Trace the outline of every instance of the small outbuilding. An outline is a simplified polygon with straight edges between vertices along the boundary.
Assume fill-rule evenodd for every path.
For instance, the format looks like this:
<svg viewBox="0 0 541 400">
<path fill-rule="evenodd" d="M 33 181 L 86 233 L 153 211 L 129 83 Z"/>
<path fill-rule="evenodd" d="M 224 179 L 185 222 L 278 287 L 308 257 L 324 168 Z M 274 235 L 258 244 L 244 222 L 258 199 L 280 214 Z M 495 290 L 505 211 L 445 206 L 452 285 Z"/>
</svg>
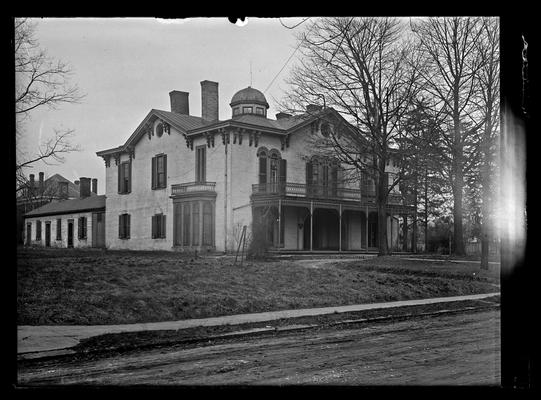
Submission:
<svg viewBox="0 0 541 400">
<path fill-rule="evenodd" d="M 36 246 L 70 248 L 79 247 L 105 247 L 105 195 L 98 195 L 90 191 L 90 178 L 80 178 L 80 197 L 75 199 L 51 202 L 29 212 L 24 215 L 24 243 L 28 246 Z"/>
</svg>

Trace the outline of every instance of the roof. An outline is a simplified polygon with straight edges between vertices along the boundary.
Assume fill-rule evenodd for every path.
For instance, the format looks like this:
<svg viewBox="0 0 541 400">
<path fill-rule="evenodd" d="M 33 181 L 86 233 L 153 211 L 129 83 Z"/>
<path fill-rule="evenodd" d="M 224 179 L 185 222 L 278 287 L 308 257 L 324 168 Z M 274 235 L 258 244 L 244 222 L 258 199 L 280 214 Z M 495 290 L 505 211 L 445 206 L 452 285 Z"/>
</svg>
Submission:
<svg viewBox="0 0 541 400">
<path fill-rule="evenodd" d="M 189 115 L 180 114 L 175 112 L 153 109 L 156 115 L 164 119 L 168 119 L 174 125 L 181 128 L 185 131 L 202 127 L 210 124 L 209 122 L 204 120 L 203 118 Z"/>
<path fill-rule="evenodd" d="M 105 195 L 97 195 L 88 197 L 69 200 L 51 202 L 43 206 L 29 212 L 25 214 L 25 217 L 34 217 L 48 215 L 57 215 L 87 211 L 96 210 L 105 208 Z"/>
<path fill-rule="evenodd" d="M 263 93 L 260 91 L 249 86 L 241 90 L 236 93 L 232 98 L 230 105 L 233 106 L 242 103 L 257 103 L 265 106 L 269 109 L 269 105 Z"/>
</svg>

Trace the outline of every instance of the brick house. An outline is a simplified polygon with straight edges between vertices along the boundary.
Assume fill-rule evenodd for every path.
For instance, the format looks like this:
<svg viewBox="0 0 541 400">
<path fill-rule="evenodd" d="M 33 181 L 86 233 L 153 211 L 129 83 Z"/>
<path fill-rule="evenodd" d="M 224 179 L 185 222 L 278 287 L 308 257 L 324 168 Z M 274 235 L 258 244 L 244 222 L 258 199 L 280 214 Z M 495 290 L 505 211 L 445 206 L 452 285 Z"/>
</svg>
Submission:
<svg viewBox="0 0 541 400">
<path fill-rule="evenodd" d="M 24 214 L 24 243 L 28 246 L 58 247 L 67 248 L 92 247 L 105 247 L 105 195 L 97 195 L 97 179 L 92 180 L 93 185 L 91 191 L 90 178 L 80 178 L 80 190 L 78 198 L 67 198 L 51 201 L 40 207 Z"/>
<path fill-rule="evenodd" d="M 202 117 L 189 115 L 189 92 L 170 91 L 171 111 L 152 109 L 122 146 L 97 152 L 105 160 L 106 176 L 106 247 L 113 249 L 152 249 L 190 251 L 230 251 L 236 248 L 241 226 L 250 228 L 253 221 L 263 221 L 268 230 L 268 238 L 276 249 L 293 250 L 350 250 L 375 249 L 377 239 L 377 215 L 374 199 L 375 190 L 373 182 L 364 178 L 362 184 L 343 181 L 341 166 L 330 158 L 311 157 L 307 137 L 333 128 L 333 121 L 353 129 L 334 109 L 309 106 L 305 114 L 294 116 L 279 112 L 274 120 L 267 116 L 268 104 L 262 92 L 250 87 L 240 90 L 230 101 L 231 117 L 220 121 L 218 113 L 218 82 L 201 81 Z M 388 224 L 390 245 L 397 247 L 398 235 L 398 219 L 394 216 L 411 212 L 396 189 L 390 197 Z M 391 174 L 397 171 L 391 162 L 388 167 Z"/>
</svg>

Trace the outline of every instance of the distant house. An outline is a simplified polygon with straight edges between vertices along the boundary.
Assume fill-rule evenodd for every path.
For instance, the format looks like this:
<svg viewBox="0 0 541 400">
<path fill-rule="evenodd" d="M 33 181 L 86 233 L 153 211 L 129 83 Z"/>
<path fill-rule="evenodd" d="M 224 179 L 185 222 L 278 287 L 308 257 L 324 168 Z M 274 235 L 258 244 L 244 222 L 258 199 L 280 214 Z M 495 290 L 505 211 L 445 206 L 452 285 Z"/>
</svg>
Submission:
<svg viewBox="0 0 541 400">
<path fill-rule="evenodd" d="M 24 214 L 24 244 L 34 246 L 57 247 L 105 247 L 105 195 L 97 195 L 97 180 L 93 180 L 93 187 L 91 192 L 90 185 L 90 178 L 80 178 L 78 198 L 66 198 L 65 194 L 74 195 L 69 190 L 69 184 L 67 192 L 63 189 L 62 196 L 54 198 L 45 204 Z M 65 187 L 63 179 L 57 180 Z"/>
<path fill-rule="evenodd" d="M 231 98 L 231 118 L 220 120 L 218 114 L 218 82 L 201 81 L 202 117 L 189 114 L 188 92 L 170 91 L 171 111 L 152 109 L 124 143 L 117 147 L 96 152 L 105 161 L 106 179 L 106 247 L 114 249 L 152 249 L 190 251 L 231 251 L 237 244 L 239 227 L 265 226 L 268 240 L 275 249 L 312 251 L 317 250 L 371 250 L 377 247 L 378 216 L 375 200 L 375 183 L 365 172 L 357 183 L 343 180 L 344 168 L 330 153 L 327 157 L 315 156 L 309 146 L 308 137 L 312 135 L 326 136 L 339 125 L 354 130 L 334 109 L 308 105 L 305 112 L 295 116 L 279 112 L 273 120 L 266 115 L 269 106 L 263 93 L 250 87 L 240 90 Z M 387 209 L 388 245 L 396 249 L 398 240 L 398 216 L 412 214 L 413 208 L 405 204 L 402 194 L 395 185 L 389 196 Z M 386 166 L 390 185 L 399 169 L 393 160 Z"/>
</svg>

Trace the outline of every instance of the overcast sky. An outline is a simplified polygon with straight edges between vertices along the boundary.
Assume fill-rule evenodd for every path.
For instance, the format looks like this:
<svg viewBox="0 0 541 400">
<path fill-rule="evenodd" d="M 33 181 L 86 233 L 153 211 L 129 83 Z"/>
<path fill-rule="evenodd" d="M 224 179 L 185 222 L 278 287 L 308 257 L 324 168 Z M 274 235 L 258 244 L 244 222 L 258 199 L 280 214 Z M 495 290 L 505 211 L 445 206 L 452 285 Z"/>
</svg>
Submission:
<svg viewBox="0 0 541 400">
<path fill-rule="evenodd" d="M 169 93 L 172 89 L 190 92 L 190 115 L 201 116 L 201 102 L 200 81 L 207 80 L 219 82 L 219 119 L 231 118 L 229 103 L 235 92 L 250 85 L 250 61 L 252 65 L 252 87 L 264 91 L 294 51 L 297 44 L 294 34 L 303 29 L 303 25 L 292 30 L 286 29 L 278 19 L 261 19 L 249 18 L 245 26 L 234 25 L 225 18 L 175 20 L 171 21 L 132 18 L 104 19 L 79 18 L 65 19 L 46 18 L 37 20 L 36 38 L 50 56 L 69 63 L 73 71 L 72 79 L 86 95 L 80 104 L 63 105 L 57 110 L 35 111 L 26 126 L 26 133 L 19 143 L 27 153 L 35 153 L 37 144 L 52 136 L 55 129 L 75 129 L 74 143 L 79 144 L 83 151 L 66 156 L 65 163 L 52 166 L 37 164 L 29 173 L 45 172 L 46 177 L 58 173 L 72 181 L 84 176 L 98 179 L 98 194 L 105 194 L 105 162 L 94 152 L 122 145 L 152 108 L 170 110 Z M 270 106 L 268 117 L 273 118 L 277 111 L 275 99 L 280 99 L 285 87 L 284 80 L 295 61 L 295 56 L 265 93 Z M 303 18 L 283 18 L 282 22 L 290 27 L 301 22 Z"/>
</svg>

